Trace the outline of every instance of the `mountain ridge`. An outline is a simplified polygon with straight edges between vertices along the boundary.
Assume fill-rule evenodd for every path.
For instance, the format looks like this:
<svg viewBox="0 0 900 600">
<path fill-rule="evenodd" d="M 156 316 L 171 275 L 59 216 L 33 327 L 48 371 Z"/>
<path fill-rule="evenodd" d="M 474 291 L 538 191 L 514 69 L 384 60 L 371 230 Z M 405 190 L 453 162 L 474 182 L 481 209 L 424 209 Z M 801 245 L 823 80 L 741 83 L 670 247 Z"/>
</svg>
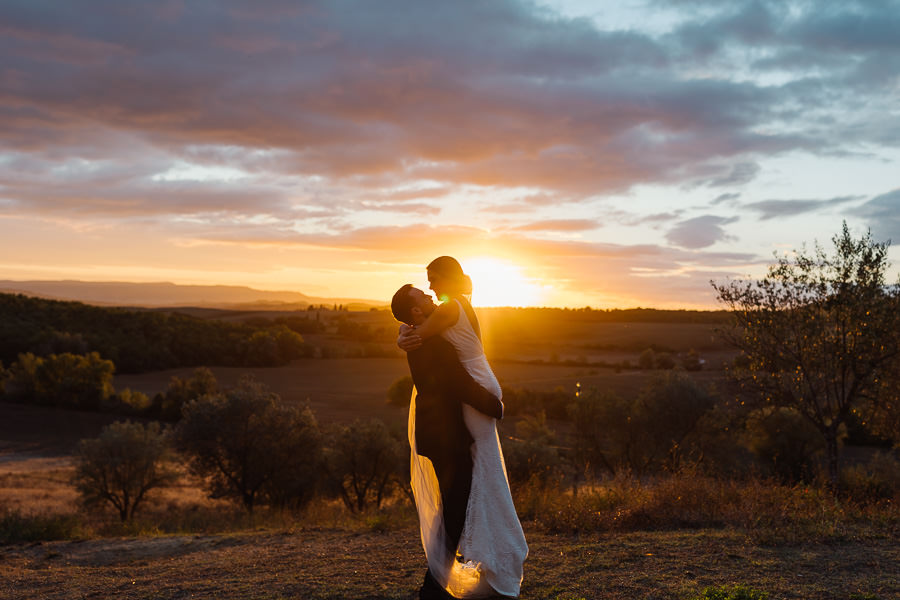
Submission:
<svg viewBox="0 0 900 600">
<path fill-rule="evenodd" d="M 0 293 L 21 294 L 55 300 L 77 301 L 102 306 L 132 306 L 150 308 L 189 306 L 208 308 L 227 308 L 255 306 L 277 309 L 292 307 L 304 308 L 310 305 L 331 304 L 356 305 L 361 309 L 386 306 L 389 302 L 369 299 L 313 297 L 299 292 L 276 290 L 261 290 L 247 286 L 225 285 L 183 285 L 170 282 L 143 282 L 60 280 L 0 280 Z"/>
</svg>

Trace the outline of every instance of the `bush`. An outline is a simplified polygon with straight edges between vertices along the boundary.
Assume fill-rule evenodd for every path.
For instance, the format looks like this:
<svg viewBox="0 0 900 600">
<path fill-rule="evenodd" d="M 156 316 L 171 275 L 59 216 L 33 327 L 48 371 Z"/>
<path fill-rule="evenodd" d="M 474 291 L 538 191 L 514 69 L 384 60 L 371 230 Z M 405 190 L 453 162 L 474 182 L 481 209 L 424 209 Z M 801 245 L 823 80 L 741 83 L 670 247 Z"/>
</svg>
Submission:
<svg viewBox="0 0 900 600">
<path fill-rule="evenodd" d="M 640 354 L 638 361 L 638 365 L 640 369 L 644 370 L 648 370 L 656 368 L 656 354 L 652 348 L 648 348 Z"/>
<path fill-rule="evenodd" d="M 38 515 L 26 516 L 17 511 L 4 511 L 0 516 L 0 545 L 28 542 L 74 539 L 80 537 L 83 533 L 82 523 L 78 517 L 72 514 Z"/>
<path fill-rule="evenodd" d="M 408 407 L 410 403 L 413 386 L 413 379 L 409 376 L 403 376 L 394 381 L 389 388 L 387 392 L 387 401 L 390 405 L 402 407 Z"/>
<path fill-rule="evenodd" d="M 763 466 L 772 474 L 786 482 L 801 481 L 812 481 L 816 474 L 816 455 L 821 453 L 825 444 L 823 437 L 815 427 L 795 409 L 785 407 L 760 409 L 750 414 L 747 423 L 748 442 L 751 450 Z"/>
<path fill-rule="evenodd" d="M 692 349 L 691 348 L 682 361 L 682 367 L 687 371 L 692 372 L 699 371 L 703 368 L 703 364 L 696 350 Z"/>
<path fill-rule="evenodd" d="M 526 416 L 516 424 L 516 439 L 511 440 L 507 439 L 502 440 L 504 460 L 509 478 L 512 483 L 521 483 L 531 480 L 547 483 L 560 477 L 562 469 L 562 461 L 558 451 L 553 445 L 556 441 L 555 433 L 547 426 L 545 412 L 539 414 Z"/>
<path fill-rule="evenodd" d="M 183 407 L 183 418 L 175 430 L 178 448 L 188 456 L 191 471 L 205 479 L 211 498 L 236 498 L 249 513 L 260 501 L 280 505 L 303 504 L 312 496 L 321 458 L 321 434 L 311 409 L 282 404 L 280 397 L 250 378 L 243 378 L 236 388 L 190 401 Z"/>
<path fill-rule="evenodd" d="M 840 483 L 840 489 L 854 499 L 863 502 L 896 498 L 900 492 L 900 463 L 891 454 L 878 452 L 866 465 L 857 465 L 846 467 L 841 471 Z"/>
<path fill-rule="evenodd" d="M 400 441 L 392 437 L 384 423 L 376 419 L 356 420 L 351 425 L 335 427 L 330 433 L 325 462 L 330 490 L 341 498 L 347 508 L 354 512 L 363 512 L 370 506 L 380 508 L 382 501 L 394 490 L 408 461 L 407 447 Z"/>
<path fill-rule="evenodd" d="M 184 379 L 176 376 L 172 377 L 165 392 L 154 397 L 153 404 L 153 413 L 160 419 L 172 422 L 177 421 L 181 418 L 184 405 L 203 396 L 215 394 L 219 391 L 218 383 L 211 370 L 205 367 L 200 367 L 195 370 L 190 378 Z"/>
<path fill-rule="evenodd" d="M 139 423 L 117 422 L 105 427 L 98 438 L 81 441 L 78 452 L 75 479 L 76 487 L 86 505 L 110 504 L 117 510 L 122 521 L 130 520 L 150 490 L 173 483 L 176 474 L 167 468 L 167 436 L 160 431 L 159 424 L 154 422 L 145 426 Z"/>
<path fill-rule="evenodd" d="M 571 416 L 575 426 L 576 452 L 578 459 L 596 471 L 601 468 L 613 475 L 623 472 L 641 474 L 662 469 L 676 470 L 685 459 L 698 454 L 701 420 L 715 407 L 715 397 L 681 372 L 670 372 L 653 377 L 636 398 L 624 400 L 610 393 L 603 394 L 591 389 L 579 395 L 571 409 Z"/>
</svg>

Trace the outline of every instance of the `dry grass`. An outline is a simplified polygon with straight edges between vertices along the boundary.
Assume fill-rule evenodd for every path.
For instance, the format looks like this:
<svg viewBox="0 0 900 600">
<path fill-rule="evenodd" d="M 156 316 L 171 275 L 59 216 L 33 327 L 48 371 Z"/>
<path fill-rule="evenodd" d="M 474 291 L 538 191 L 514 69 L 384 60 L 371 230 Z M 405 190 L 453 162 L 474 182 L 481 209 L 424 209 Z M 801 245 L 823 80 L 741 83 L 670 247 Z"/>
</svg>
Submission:
<svg viewBox="0 0 900 600">
<path fill-rule="evenodd" d="M 311 528 L 300 528 L 217 536 L 170 536 L 136 539 L 106 539 L 5 547 L 0 550 L 0 596 L 7 599 L 109 597 L 128 599 L 175 598 L 301 598 L 313 600 L 348 598 L 378 600 L 414 598 L 424 571 L 424 558 L 415 526 L 385 533 Z M 771 547 L 752 544 L 744 534 L 729 530 L 670 531 L 572 536 L 525 528 L 530 547 L 521 597 L 525 599 L 629 599 L 682 600 L 706 587 L 741 583 L 769 593 L 773 599 L 848 599 L 855 593 L 886 600 L 900 595 L 900 548 L 891 540 Z"/>
<path fill-rule="evenodd" d="M 900 497 L 876 502 L 859 502 L 836 498 L 825 490 L 801 485 L 789 486 L 766 480 L 724 480 L 688 473 L 647 483 L 625 478 L 616 479 L 575 494 L 570 491 L 532 483 L 516 490 L 516 504 L 522 518 L 553 531 L 577 533 L 586 532 L 728 528 L 743 532 L 755 543 L 775 545 L 841 541 L 846 539 L 895 538 L 900 532 Z"/>
</svg>

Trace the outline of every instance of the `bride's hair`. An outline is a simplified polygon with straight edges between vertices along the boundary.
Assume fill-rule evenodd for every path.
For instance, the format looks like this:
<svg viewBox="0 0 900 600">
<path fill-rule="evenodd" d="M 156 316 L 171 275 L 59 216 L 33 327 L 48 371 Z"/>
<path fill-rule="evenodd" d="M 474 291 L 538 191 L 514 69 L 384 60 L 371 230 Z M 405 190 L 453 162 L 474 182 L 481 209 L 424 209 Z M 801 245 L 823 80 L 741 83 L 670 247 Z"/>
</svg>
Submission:
<svg viewBox="0 0 900 600">
<path fill-rule="evenodd" d="M 445 279 L 451 287 L 451 295 L 456 295 L 460 294 L 467 295 L 472 295 L 472 282 L 470 277 L 464 273 L 461 266 L 457 260 L 449 256 L 440 256 L 432 261 L 427 267 L 427 270 L 439 275 Z"/>
</svg>

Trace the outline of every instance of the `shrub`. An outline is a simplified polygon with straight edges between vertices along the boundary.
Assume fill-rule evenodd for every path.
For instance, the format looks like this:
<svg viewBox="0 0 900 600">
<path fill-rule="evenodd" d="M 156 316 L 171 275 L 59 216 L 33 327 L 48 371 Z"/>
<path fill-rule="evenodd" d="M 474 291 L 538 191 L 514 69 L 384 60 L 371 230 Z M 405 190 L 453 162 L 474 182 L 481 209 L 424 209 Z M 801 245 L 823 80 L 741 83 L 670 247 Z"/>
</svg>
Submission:
<svg viewBox="0 0 900 600">
<path fill-rule="evenodd" d="M 715 398 L 683 373 L 671 372 L 656 376 L 644 387 L 638 397 L 626 400 L 609 393 L 602 394 L 592 389 L 579 395 L 571 410 L 575 431 L 577 459 L 596 470 L 598 466 L 613 475 L 626 471 L 640 474 L 665 468 L 672 470 L 677 469 L 686 456 L 690 456 L 697 446 L 701 419 L 715 407 Z"/>
<path fill-rule="evenodd" d="M 891 454 L 878 452 L 866 465 L 852 465 L 841 470 L 840 489 L 857 501 L 873 501 L 896 498 L 900 492 L 900 463 Z"/>
<path fill-rule="evenodd" d="M 534 480 L 545 483 L 557 478 L 561 474 L 562 462 L 558 451 L 554 446 L 556 439 L 555 433 L 547 426 L 545 412 L 534 415 L 527 415 L 516 424 L 516 440 L 503 439 L 503 456 L 510 482 L 518 483 Z"/>
<path fill-rule="evenodd" d="M 282 404 L 279 395 L 270 392 L 251 378 L 244 377 L 236 388 L 190 401 L 183 407 L 183 417 L 176 429 L 177 446 L 188 456 L 191 471 L 205 479 L 211 498 L 236 498 L 249 513 L 260 500 L 282 505 L 292 503 L 301 504 L 311 497 L 321 459 L 321 435 L 311 409 Z"/>
<path fill-rule="evenodd" d="M 692 349 L 691 348 L 682 361 L 682 365 L 685 370 L 690 372 L 701 371 L 703 364 L 696 350 Z"/>
<path fill-rule="evenodd" d="M 406 448 L 402 442 L 392 436 L 384 423 L 376 419 L 357 420 L 348 426 L 334 427 L 330 433 L 325 463 L 331 491 L 340 497 L 347 508 L 354 512 L 361 512 L 370 506 L 379 508 L 382 502 L 391 492 L 399 480 L 408 456 Z"/>
<path fill-rule="evenodd" d="M 811 481 L 815 476 L 815 458 L 824 448 L 824 440 L 818 430 L 795 409 L 785 407 L 777 408 L 768 407 L 754 412 L 748 417 L 747 426 L 749 447 L 764 467 L 784 481 Z"/>
<path fill-rule="evenodd" d="M 638 364 L 639 368 L 644 370 L 648 370 L 656 368 L 656 354 L 652 348 L 648 348 L 639 355 Z"/>
<path fill-rule="evenodd" d="M 413 385 L 413 379 L 409 376 L 403 376 L 393 382 L 387 391 L 387 402 L 394 406 L 406 407 L 410 404 Z"/>
<path fill-rule="evenodd" d="M 666 370 L 674 369 L 676 365 L 675 361 L 671 353 L 660 353 L 656 355 L 656 368 Z"/>
<path fill-rule="evenodd" d="M 28 542 L 74 539 L 82 535 L 83 527 L 80 519 L 74 514 L 35 515 L 26 516 L 17 511 L 4 511 L 0 516 L 0 545 Z"/>
<path fill-rule="evenodd" d="M 172 377 L 165 392 L 154 397 L 153 404 L 153 411 L 155 415 L 163 420 L 173 422 L 181 419 L 183 406 L 193 400 L 198 399 L 206 395 L 216 394 L 219 390 L 218 382 L 209 368 L 201 367 L 195 370 L 190 378 L 184 379 L 176 376 Z"/>
<path fill-rule="evenodd" d="M 105 427 L 98 438 L 81 441 L 78 451 L 75 479 L 76 486 L 85 504 L 92 505 L 109 503 L 117 510 L 122 521 L 130 519 L 152 489 L 167 485 L 174 481 L 176 475 L 167 468 L 167 436 L 160 431 L 159 424 L 154 422 L 145 426 L 139 423 L 117 422 Z"/>
</svg>

